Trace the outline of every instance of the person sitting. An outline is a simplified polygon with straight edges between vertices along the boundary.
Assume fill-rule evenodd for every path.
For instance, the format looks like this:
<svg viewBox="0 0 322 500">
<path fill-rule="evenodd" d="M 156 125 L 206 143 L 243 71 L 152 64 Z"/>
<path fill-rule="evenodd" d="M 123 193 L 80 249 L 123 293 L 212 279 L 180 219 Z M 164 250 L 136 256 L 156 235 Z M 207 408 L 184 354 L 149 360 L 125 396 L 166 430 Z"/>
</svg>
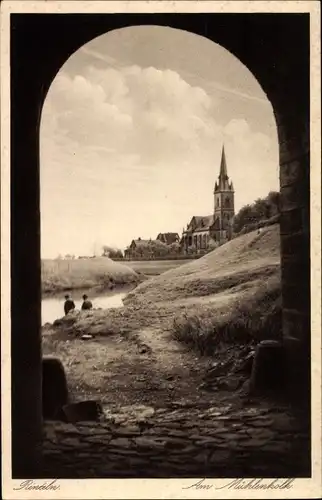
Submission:
<svg viewBox="0 0 322 500">
<path fill-rule="evenodd" d="M 69 312 L 74 310 L 75 308 L 75 304 L 73 300 L 71 299 L 69 295 L 65 295 L 64 312 L 66 316 Z"/>
<path fill-rule="evenodd" d="M 83 303 L 81 307 L 82 310 L 88 310 L 92 309 L 92 302 L 89 300 L 87 295 L 85 293 L 82 298 L 83 298 Z"/>
</svg>

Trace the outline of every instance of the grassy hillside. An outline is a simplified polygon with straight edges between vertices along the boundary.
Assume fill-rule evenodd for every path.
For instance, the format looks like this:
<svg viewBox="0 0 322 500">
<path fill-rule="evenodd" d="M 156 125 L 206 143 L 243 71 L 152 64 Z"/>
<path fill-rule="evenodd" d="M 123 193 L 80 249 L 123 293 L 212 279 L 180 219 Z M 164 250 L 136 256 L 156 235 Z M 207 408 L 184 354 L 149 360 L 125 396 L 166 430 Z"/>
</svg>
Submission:
<svg viewBox="0 0 322 500">
<path fill-rule="evenodd" d="M 42 289 L 43 293 L 51 293 L 65 290 L 81 288 L 88 288 L 96 286 L 109 286 L 111 278 L 117 286 L 117 284 L 137 283 L 140 279 L 137 273 L 132 269 L 118 262 L 115 262 L 108 258 L 100 258 L 69 260 L 42 260 Z"/>
<path fill-rule="evenodd" d="M 155 304 L 165 307 L 167 303 L 171 303 L 171 309 L 177 304 L 177 313 L 174 317 L 173 326 L 174 338 L 192 345 L 204 354 L 213 354 L 220 343 L 239 341 L 243 343 L 258 339 L 279 337 L 281 329 L 280 245 L 279 225 L 264 228 L 261 233 L 255 231 L 235 239 L 222 246 L 200 259 L 178 267 L 140 285 L 126 297 L 125 303 L 140 308 Z"/>
<path fill-rule="evenodd" d="M 219 247 L 212 252 L 199 259 L 195 260 L 163 273 L 159 276 L 144 282 L 127 296 L 127 302 L 138 304 L 142 301 L 171 301 L 184 298 L 205 296 L 219 293 L 239 287 L 244 291 L 248 288 L 252 288 L 256 283 L 260 284 L 264 281 L 273 276 L 279 275 L 280 257 L 279 234 L 279 226 L 275 225 L 264 229 L 259 235 L 257 231 L 246 234 Z"/>
</svg>

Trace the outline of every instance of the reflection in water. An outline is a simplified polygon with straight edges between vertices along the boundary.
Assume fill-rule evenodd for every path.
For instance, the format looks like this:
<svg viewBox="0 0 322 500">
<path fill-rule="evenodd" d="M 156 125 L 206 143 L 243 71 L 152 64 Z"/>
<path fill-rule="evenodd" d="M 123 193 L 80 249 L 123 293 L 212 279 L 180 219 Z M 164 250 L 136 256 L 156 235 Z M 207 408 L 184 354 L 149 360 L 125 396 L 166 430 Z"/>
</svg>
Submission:
<svg viewBox="0 0 322 500">
<path fill-rule="evenodd" d="M 77 292 L 63 292 L 58 295 L 43 298 L 41 312 L 42 324 L 49 323 L 53 323 L 55 320 L 64 316 L 64 311 L 63 307 L 64 303 L 64 297 L 66 293 L 70 294 L 73 299 L 77 310 L 81 309 L 83 291 L 77 291 Z M 93 292 L 87 290 L 86 292 L 93 304 L 94 309 L 100 308 L 105 309 L 118 307 L 122 307 L 123 303 L 122 301 L 130 290 L 131 289 L 122 289 L 114 291 L 107 291 L 103 293 Z"/>
</svg>

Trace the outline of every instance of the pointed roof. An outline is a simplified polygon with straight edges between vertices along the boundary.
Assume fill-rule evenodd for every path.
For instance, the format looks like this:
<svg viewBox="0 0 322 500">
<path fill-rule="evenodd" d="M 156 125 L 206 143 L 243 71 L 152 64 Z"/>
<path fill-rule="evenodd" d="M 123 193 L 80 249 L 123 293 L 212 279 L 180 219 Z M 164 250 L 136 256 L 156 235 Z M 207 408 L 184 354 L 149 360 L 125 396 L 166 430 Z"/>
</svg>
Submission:
<svg viewBox="0 0 322 500">
<path fill-rule="evenodd" d="M 223 179 L 224 180 L 228 178 L 227 171 L 227 166 L 225 152 L 224 146 L 223 144 L 221 160 L 220 169 L 219 179 Z"/>
<path fill-rule="evenodd" d="M 183 232 L 189 232 L 193 228 L 193 232 L 202 231 L 208 230 L 213 223 L 213 220 L 214 216 L 212 215 L 208 215 L 206 216 L 193 216 L 188 225 L 186 230 Z M 194 226 L 192 228 L 192 226 L 193 221 L 194 222 Z"/>
</svg>

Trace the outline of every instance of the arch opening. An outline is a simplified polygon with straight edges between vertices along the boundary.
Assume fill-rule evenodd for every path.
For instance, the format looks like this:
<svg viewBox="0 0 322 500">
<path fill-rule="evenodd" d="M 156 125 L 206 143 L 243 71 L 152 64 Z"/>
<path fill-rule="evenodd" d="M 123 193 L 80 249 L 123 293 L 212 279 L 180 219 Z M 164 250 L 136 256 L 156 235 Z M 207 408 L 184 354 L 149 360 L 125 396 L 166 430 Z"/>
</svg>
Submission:
<svg viewBox="0 0 322 500">
<path fill-rule="evenodd" d="M 291 104 L 295 102 L 298 95 L 302 96 L 304 87 L 300 82 L 294 82 L 293 91 L 287 100 L 282 104 L 282 91 L 270 92 L 275 113 L 278 117 L 280 161 L 281 166 L 280 173 L 282 192 L 281 237 L 282 243 L 282 270 L 284 311 L 284 334 L 291 342 L 293 338 L 298 341 L 305 327 L 309 313 L 309 305 L 307 300 L 308 286 L 307 276 L 303 278 L 306 283 L 302 303 L 298 304 L 295 299 L 294 290 L 298 285 L 288 277 L 290 272 L 294 267 L 294 261 L 304 263 L 305 270 L 307 265 L 307 255 L 308 227 L 303 226 L 303 220 L 308 217 L 308 197 L 304 192 L 307 187 L 307 170 L 309 154 L 307 137 L 308 133 L 307 115 L 305 109 L 306 97 L 301 97 L 298 103 L 300 111 L 295 121 Z M 263 68 L 261 83 L 265 81 L 265 88 L 273 88 L 276 81 L 276 73 L 269 76 Z M 294 75 L 297 64 L 295 60 L 288 60 L 288 66 L 295 69 L 289 73 Z M 256 56 L 248 56 L 254 58 L 253 65 L 256 75 L 260 72 Z M 295 177 L 294 168 L 299 168 L 301 182 Z M 37 124 L 37 118 L 31 113 L 30 120 Z M 221 34 L 221 43 L 225 47 L 225 36 Z M 292 194 L 298 192 L 298 188 L 304 196 L 300 197 Z M 230 47 L 229 35 L 226 35 L 227 39 L 226 44 Z M 307 349 L 308 339 L 303 339 Z M 274 53 L 277 47 L 268 49 Z M 300 246 L 291 243 L 300 241 Z M 36 92 L 37 98 L 41 99 L 40 94 Z M 298 161 L 298 165 L 294 165 L 294 161 Z M 157 125 L 162 128 L 162 122 Z M 301 138 L 300 142 L 294 139 Z M 303 358 L 301 362 L 305 366 Z M 303 287 L 300 293 L 303 294 Z"/>
</svg>

